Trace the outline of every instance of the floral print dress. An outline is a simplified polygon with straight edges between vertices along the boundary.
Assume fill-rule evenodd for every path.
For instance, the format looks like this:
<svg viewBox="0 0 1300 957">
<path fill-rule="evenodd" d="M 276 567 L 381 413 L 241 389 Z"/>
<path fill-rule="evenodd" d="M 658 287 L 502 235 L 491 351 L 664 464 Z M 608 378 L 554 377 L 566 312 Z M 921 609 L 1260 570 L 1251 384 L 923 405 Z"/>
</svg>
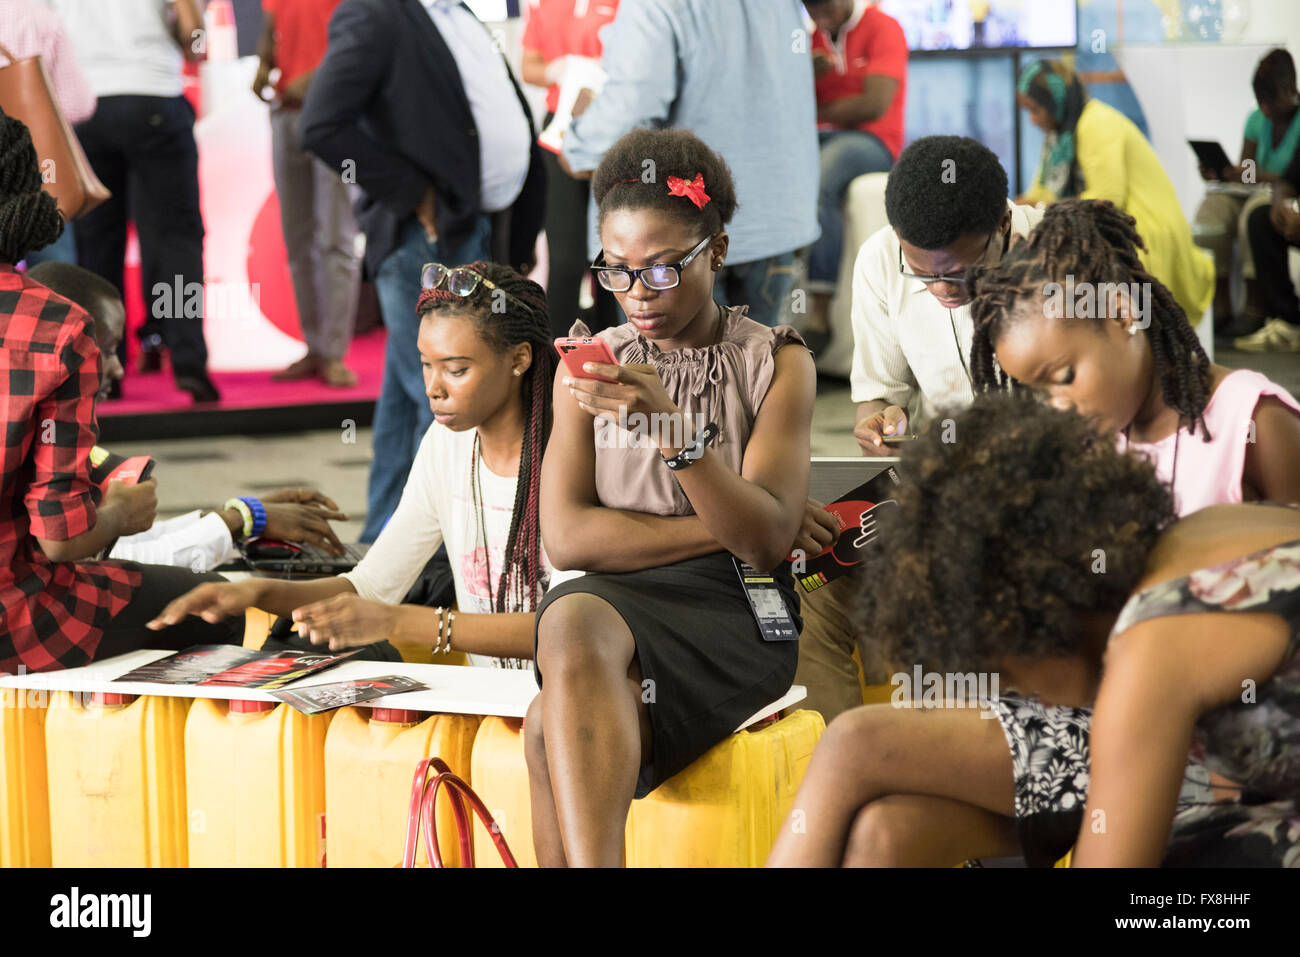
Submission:
<svg viewBox="0 0 1300 957">
<path fill-rule="evenodd" d="M 1300 541 L 1280 545 L 1163 583 L 1134 595 L 1121 612 L 1111 635 L 1151 618 L 1202 612 L 1273 612 L 1289 623 L 1292 637 L 1282 665 L 1268 681 L 1243 693 L 1244 700 L 1211 710 L 1198 721 L 1164 863 L 1168 866 L 1300 866 Z M 991 705 L 1001 722 L 1011 750 L 1015 783 L 1015 814 L 1020 842 L 1029 866 L 1049 866 L 1072 846 L 1080 827 L 1089 784 L 1091 709 L 1043 706 L 1037 699 L 1005 694 Z M 1216 801 L 1209 778 L 1212 771 L 1242 785 L 1240 794 L 1228 801 Z"/>
<path fill-rule="evenodd" d="M 1132 598 L 1121 613 L 1112 635 L 1151 618 L 1205 612 L 1269 612 L 1279 615 L 1290 627 L 1290 640 L 1279 669 L 1264 683 L 1243 689 L 1242 698 L 1201 715 L 1194 730 L 1192 760 L 1241 785 L 1240 794 L 1227 801 L 1200 800 L 1181 804 L 1164 860 L 1165 866 L 1271 866 L 1300 867 L 1300 540 L 1283 544 L 1147 589 Z"/>
</svg>

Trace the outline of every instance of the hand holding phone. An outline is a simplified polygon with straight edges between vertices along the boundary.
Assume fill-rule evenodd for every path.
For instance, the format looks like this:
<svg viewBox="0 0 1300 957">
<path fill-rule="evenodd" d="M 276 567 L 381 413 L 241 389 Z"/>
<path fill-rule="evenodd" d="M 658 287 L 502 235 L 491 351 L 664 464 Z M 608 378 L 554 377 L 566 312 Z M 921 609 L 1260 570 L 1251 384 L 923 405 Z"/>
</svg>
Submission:
<svg viewBox="0 0 1300 957">
<path fill-rule="evenodd" d="M 561 337 L 556 339 L 554 344 L 571 377 L 609 382 L 616 382 L 617 380 L 587 372 L 583 369 L 584 363 L 593 362 L 614 365 L 619 365 L 606 340 L 596 337 Z"/>
</svg>

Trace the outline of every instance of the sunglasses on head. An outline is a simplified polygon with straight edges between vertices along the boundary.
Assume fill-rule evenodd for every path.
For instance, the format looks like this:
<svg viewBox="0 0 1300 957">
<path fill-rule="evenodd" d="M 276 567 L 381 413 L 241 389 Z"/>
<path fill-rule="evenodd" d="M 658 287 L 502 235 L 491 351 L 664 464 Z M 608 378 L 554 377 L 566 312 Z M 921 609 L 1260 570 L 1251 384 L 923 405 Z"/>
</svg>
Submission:
<svg viewBox="0 0 1300 957">
<path fill-rule="evenodd" d="M 428 290 L 443 288 L 451 294 L 462 298 L 471 296 L 481 285 L 494 292 L 498 292 L 519 306 L 527 308 L 526 304 L 479 273 L 467 267 L 448 267 L 439 263 L 426 263 L 421 270 L 421 288 Z"/>
</svg>

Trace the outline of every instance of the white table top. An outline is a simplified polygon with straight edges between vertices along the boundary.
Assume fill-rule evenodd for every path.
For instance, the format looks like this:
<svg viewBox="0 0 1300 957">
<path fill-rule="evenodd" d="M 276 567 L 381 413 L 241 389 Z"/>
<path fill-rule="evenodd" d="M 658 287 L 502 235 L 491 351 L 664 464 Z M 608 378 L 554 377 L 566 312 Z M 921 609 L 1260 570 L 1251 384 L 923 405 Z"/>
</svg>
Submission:
<svg viewBox="0 0 1300 957">
<path fill-rule="evenodd" d="M 427 690 L 407 692 L 367 701 L 361 704 L 414 711 L 523 717 L 538 689 L 531 671 L 477 667 L 370 661 L 347 661 L 288 685 L 289 690 L 348 680 L 364 680 L 391 674 L 407 676 L 428 685 Z M 151 682 L 121 682 L 112 679 L 173 653 L 157 650 L 140 650 L 80 667 L 60 671 L 0 678 L 0 687 L 198 698 L 279 701 L 268 692 L 256 689 L 220 686 L 181 685 Z"/>
<path fill-rule="evenodd" d="M 398 662 L 348 661 L 288 685 L 289 690 L 348 680 L 365 680 L 391 674 L 402 675 L 425 683 L 428 689 L 385 696 L 360 703 L 366 707 L 379 706 L 410 711 L 523 717 L 538 690 L 532 671 Z M 270 693 L 257 689 L 220 686 L 181 685 L 150 682 L 121 682 L 113 679 L 173 653 L 160 650 L 140 650 L 80 667 L 51 672 L 0 677 L 0 687 L 54 691 L 98 692 L 176 697 L 268 701 L 279 702 Z M 807 697 L 804 686 L 793 686 L 785 696 L 768 706 L 740 725 L 738 731 Z"/>
</svg>

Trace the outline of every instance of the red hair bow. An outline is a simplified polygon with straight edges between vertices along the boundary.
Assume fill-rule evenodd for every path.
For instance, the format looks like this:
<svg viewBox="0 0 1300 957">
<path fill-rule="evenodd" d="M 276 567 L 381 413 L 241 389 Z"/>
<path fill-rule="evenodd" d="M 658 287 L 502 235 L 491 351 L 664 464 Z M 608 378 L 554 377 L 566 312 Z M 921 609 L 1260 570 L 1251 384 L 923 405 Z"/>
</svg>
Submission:
<svg viewBox="0 0 1300 957">
<path fill-rule="evenodd" d="M 670 176 L 666 180 L 670 195 L 686 197 L 692 201 L 699 209 L 703 209 L 706 204 L 711 200 L 706 192 L 702 173 L 697 173 L 693 181 L 688 182 L 678 177 Z"/>
</svg>

